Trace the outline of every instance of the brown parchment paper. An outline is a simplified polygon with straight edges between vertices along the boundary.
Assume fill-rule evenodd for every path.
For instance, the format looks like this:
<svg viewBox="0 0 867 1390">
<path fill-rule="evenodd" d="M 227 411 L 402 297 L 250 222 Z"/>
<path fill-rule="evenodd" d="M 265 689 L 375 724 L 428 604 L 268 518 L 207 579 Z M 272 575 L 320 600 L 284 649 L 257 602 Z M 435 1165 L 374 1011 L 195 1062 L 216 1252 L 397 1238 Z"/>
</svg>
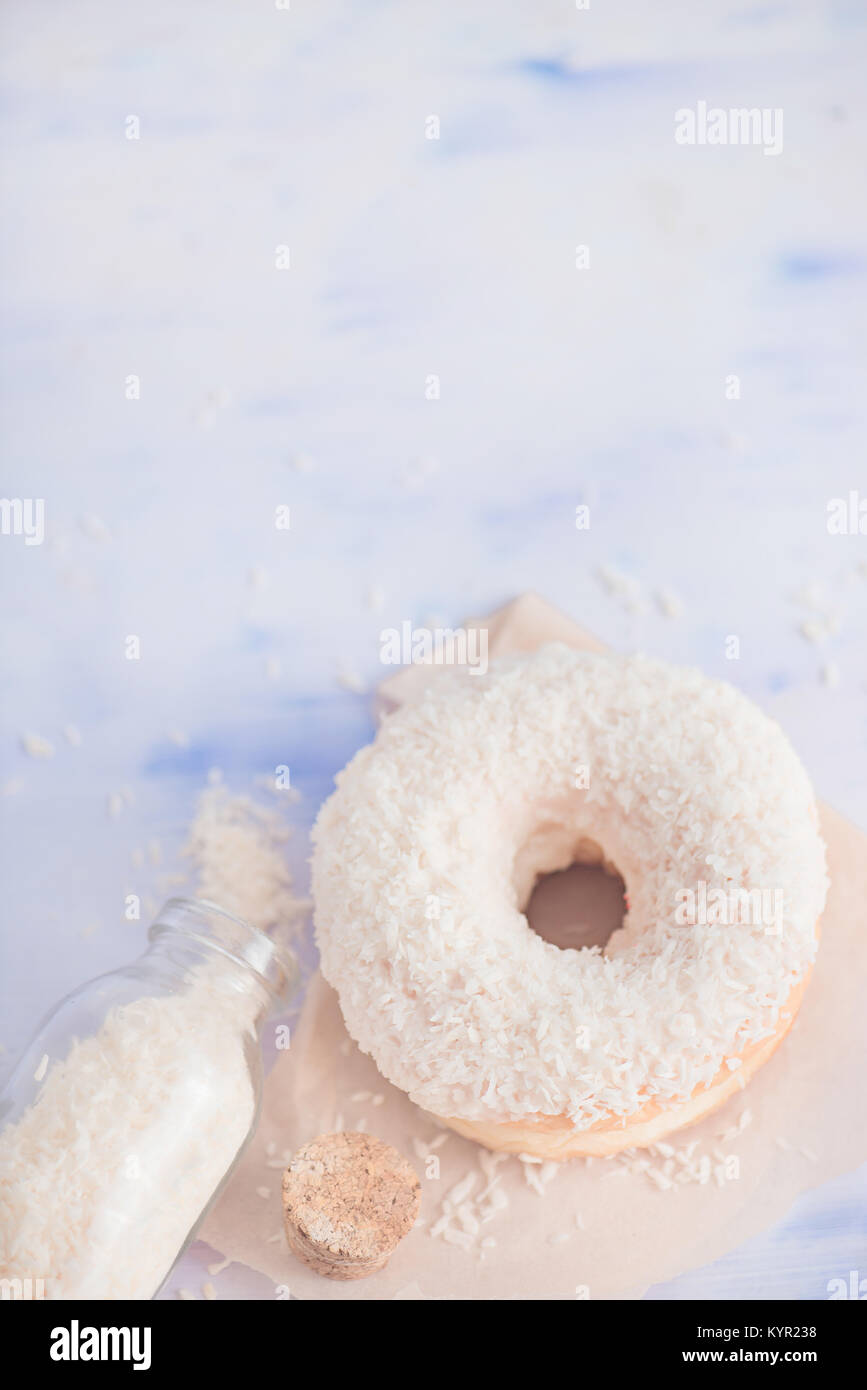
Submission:
<svg viewBox="0 0 867 1390">
<path fill-rule="evenodd" d="M 671 1139 L 679 1147 L 697 1139 L 700 1152 L 737 1156 L 739 1177 L 659 1191 L 643 1174 L 625 1173 L 616 1161 L 562 1163 L 542 1196 L 528 1185 L 521 1161 L 510 1157 L 496 1169 L 510 1205 L 480 1230 L 495 1245 L 468 1251 L 430 1236 L 444 1197 L 479 1161 L 479 1147 L 451 1133 L 434 1152 L 436 1163 L 416 1155 L 412 1140 L 435 1141 L 445 1131 L 382 1077 L 346 1034 L 335 993 L 318 974 L 312 981 L 291 1048 L 281 1056 L 267 1079 L 261 1123 L 236 1172 L 199 1234 L 216 1250 L 268 1276 L 300 1299 L 516 1299 L 635 1298 L 652 1284 L 710 1262 L 782 1218 L 798 1195 L 867 1159 L 867 1111 L 859 1102 L 867 1058 L 863 1001 L 865 956 L 864 905 L 867 900 L 867 837 L 827 807 L 820 808 L 831 881 L 818 960 L 799 1015 L 787 1039 L 746 1088 L 712 1116 Z M 420 1222 L 403 1242 L 385 1270 L 366 1280 L 346 1285 L 318 1277 L 292 1257 L 281 1234 L 279 1171 L 267 1170 L 267 1145 L 293 1150 L 320 1132 L 359 1123 L 409 1156 L 423 1181 Z M 578 648 L 602 649 L 602 644 L 531 593 L 475 624 L 488 627 L 489 659 L 558 639 Z M 378 695 L 383 712 L 414 696 L 439 668 L 408 668 L 383 684 Z M 719 1137 L 736 1126 L 746 1109 L 752 1121 L 734 1140 Z M 263 1184 L 273 1189 L 267 1202 L 256 1193 Z"/>
</svg>

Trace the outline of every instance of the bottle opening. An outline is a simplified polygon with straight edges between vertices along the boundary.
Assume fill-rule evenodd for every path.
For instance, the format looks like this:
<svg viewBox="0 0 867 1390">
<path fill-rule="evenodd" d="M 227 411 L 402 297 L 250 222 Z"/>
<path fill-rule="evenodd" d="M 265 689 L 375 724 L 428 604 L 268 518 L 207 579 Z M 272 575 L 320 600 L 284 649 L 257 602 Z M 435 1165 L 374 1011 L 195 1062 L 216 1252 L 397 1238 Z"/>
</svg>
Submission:
<svg viewBox="0 0 867 1390">
<path fill-rule="evenodd" d="M 154 939 L 167 932 L 180 933 L 208 946 L 235 961 L 253 970 L 275 996 L 287 996 L 298 979 L 298 964 L 294 953 L 287 947 L 280 945 L 250 923 L 205 899 L 173 897 L 162 906 L 149 930 L 149 938 Z"/>
</svg>

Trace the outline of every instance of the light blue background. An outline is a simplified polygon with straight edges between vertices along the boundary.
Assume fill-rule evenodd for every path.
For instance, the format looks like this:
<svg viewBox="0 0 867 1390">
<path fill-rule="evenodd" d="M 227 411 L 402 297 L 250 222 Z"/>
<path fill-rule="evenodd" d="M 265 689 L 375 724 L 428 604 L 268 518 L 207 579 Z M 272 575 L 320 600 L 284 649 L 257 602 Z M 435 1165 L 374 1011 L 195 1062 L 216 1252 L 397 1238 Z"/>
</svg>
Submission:
<svg viewBox="0 0 867 1390">
<path fill-rule="evenodd" d="M 373 731 L 368 701 L 337 684 L 344 667 L 376 683 L 381 627 L 487 611 L 525 588 L 537 589 L 618 649 L 640 649 L 729 678 L 783 723 L 824 798 L 866 829 L 867 537 L 828 534 L 827 501 L 867 487 L 864 465 L 864 5 L 845 3 L 558 3 L 291 3 L 162 0 L 146 6 L 18 1 L 3 16 L 3 496 L 45 498 L 46 544 L 3 536 L 3 911 L 1 1039 L 11 1059 L 39 1014 L 74 984 L 139 952 L 145 927 L 122 919 L 124 893 L 156 893 L 154 869 L 133 870 L 129 853 L 155 835 L 172 857 L 207 769 L 218 763 L 235 789 L 287 762 L 302 793 L 291 856 L 303 881 L 307 828 L 336 771 Z M 867 1268 L 862 1171 L 803 1198 L 786 1224 L 716 1265 L 654 1292 L 661 1297 L 824 1297 L 827 1279 Z M 783 152 L 675 144 L 674 111 L 697 104 L 783 108 Z M 598 581 L 598 565 L 614 565 L 639 583 L 648 611 L 631 615 Z M 800 635 L 805 584 L 837 630 L 820 646 Z M 29 730 L 58 745 L 51 761 L 28 760 L 18 741 Z M 669 620 L 652 603 L 659 585 L 683 597 L 684 616 Z M 273 1296 L 268 1285 L 227 1272 L 220 1291 Z M 124 785 L 136 803 L 111 821 L 105 802 Z M 199 1286 L 201 1258 L 193 1252 L 178 1281 Z M 81 727 L 83 747 L 67 747 L 60 731 L 68 720 Z M 126 635 L 141 637 L 141 661 L 124 660 Z M 291 531 L 274 529 L 277 505 L 291 506 Z M 590 505 L 590 531 L 575 530 L 575 506 Z M 109 538 L 87 535 L 86 516 L 101 518 Z M 386 595 L 381 613 L 365 602 L 370 584 Z M 726 636 L 740 637 L 740 660 L 725 660 Z M 428 375 L 440 376 L 440 400 L 425 399 Z M 820 680 L 827 661 L 840 670 L 836 689 Z M 141 378 L 140 400 L 124 397 L 129 375 Z M 589 269 L 575 269 L 575 246 L 589 247 Z M 275 268 L 278 246 L 290 247 L 290 270 Z M 728 376 L 740 377 L 740 400 L 725 398 Z M 170 742 L 173 727 L 190 734 L 186 750 Z M 432 114 L 441 138 L 424 138 Z"/>
</svg>

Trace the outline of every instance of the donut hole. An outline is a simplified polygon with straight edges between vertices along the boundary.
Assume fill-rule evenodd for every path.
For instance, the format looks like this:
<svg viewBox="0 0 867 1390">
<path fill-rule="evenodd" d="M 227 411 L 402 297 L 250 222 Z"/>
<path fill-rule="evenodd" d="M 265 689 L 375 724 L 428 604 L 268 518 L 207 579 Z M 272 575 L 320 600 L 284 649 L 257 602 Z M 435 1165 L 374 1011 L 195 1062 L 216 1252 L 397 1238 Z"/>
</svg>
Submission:
<svg viewBox="0 0 867 1390">
<path fill-rule="evenodd" d="M 626 909 L 626 885 L 615 865 L 606 859 L 600 847 L 594 845 L 588 853 L 583 846 L 578 859 L 568 867 L 538 875 L 523 911 L 531 930 L 548 942 L 564 950 L 606 945 L 614 933 L 622 928 Z"/>
</svg>

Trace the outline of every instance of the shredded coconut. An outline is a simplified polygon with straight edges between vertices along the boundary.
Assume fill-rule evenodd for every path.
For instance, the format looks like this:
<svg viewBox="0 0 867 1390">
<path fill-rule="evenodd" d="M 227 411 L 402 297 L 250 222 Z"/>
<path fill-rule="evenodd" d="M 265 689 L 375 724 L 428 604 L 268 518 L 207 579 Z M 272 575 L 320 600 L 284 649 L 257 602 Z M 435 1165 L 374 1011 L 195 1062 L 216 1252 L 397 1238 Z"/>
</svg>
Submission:
<svg viewBox="0 0 867 1390">
<path fill-rule="evenodd" d="M 706 1185 L 712 1176 L 719 1188 L 738 1177 L 739 1171 L 736 1162 L 731 1173 L 728 1166 L 736 1156 L 713 1145 L 709 1153 L 702 1152 L 702 1141 L 697 1139 L 682 1147 L 660 1141 L 640 1151 L 632 1146 L 602 1160 L 608 1171 L 603 1174 L 603 1178 L 641 1176 L 661 1190 L 670 1191 L 680 1186 L 693 1184 Z M 737 1141 L 752 1122 L 751 1112 L 746 1108 L 734 1123 L 727 1126 L 717 1137 L 724 1142 Z M 781 1147 L 791 1148 L 786 1141 L 776 1140 Z"/>
<path fill-rule="evenodd" d="M 344 689 L 352 693 L 361 694 L 367 694 L 368 687 L 361 675 L 353 667 L 345 666 L 338 671 L 336 679 L 339 685 Z"/>
<path fill-rule="evenodd" d="M 508 1164 L 522 1172 L 528 1184 L 539 1196 L 545 1196 L 548 1186 L 562 1166 L 558 1163 L 540 1161 L 531 1155 L 529 1159 L 478 1149 L 478 1166 L 485 1183 L 478 1191 L 479 1172 L 471 1170 L 449 1190 L 442 1200 L 440 1214 L 428 1233 L 431 1238 L 439 1238 L 479 1255 L 496 1243 L 482 1229 L 508 1209 L 510 1199 L 500 1184 L 500 1165 Z M 413 1141 L 418 1155 L 423 1158 L 432 1146 L 419 1138 Z M 551 1243 L 559 1243 L 564 1237 L 551 1238 Z"/>
<path fill-rule="evenodd" d="M 25 753 L 32 758 L 39 760 L 46 760 L 52 758 L 55 752 L 54 745 L 46 738 L 38 734 L 26 733 L 21 736 L 21 745 Z"/>
<path fill-rule="evenodd" d="M 656 592 L 655 597 L 657 605 L 661 613 L 668 618 L 675 619 L 681 617 L 684 612 L 684 603 L 671 589 L 663 588 Z"/>
<path fill-rule="evenodd" d="M 323 973 L 338 992 L 347 1028 L 384 1074 L 432 1114 L 501 1122 L 543 1115 L 566 1115 L 577 1129 L 633 1116 L 650 1101 L 674 1106 L 713 1082 L 725 1060 L 775 1032 L 792 990 L 815 958 L 817 922 L 826 894 L 824 854 L 809 780 L 780 728 L 731 686 L 659 662 L 573 651 L 556 643 L 527 658 L 510 659 L 483 677 L 453 671 L 384 721 L 374 744 L 360 751 L 341 775 L 314 828 L 313 884 Z M 560 950 L 530 930 L 522 911 L 538 875 L 568 866 L 587 837 L 602 843 L 627 884 L 630 913 L 604 949 Z M 680 925 L 674 917 L 678 894 L 702 881 L 710 888 L 782 890 L 782 929 L 768 933 L 763 923 Z M 686 1013 L 696 1022 L 692 1037 L 682 1038 L 671 1023 Z M 574 767 L 590 768 L 590 787 L 574 789 Z"/>
<path fill-rule="evenodd" d="M 287 938 L 297 931 L 308 904 L 293 893 L 291 876 L 285 858 L 285 845 L 291 833 L 279 811 L 272 807 L 263 807 L 247 795 L 231 795 L 220 782 L 215 782 L 201 793 L 184 852 L 194 865 L 197 895 L 244 919 L 261 930 Z"/>
<path fill-rule="evenodd" d="M 34 1103 L 0 1135 L 0 1278 L 43 1278 L 46 1298 L 148 1299 L 155 1293 L 246 1137 L 255 1114 L 255 1095 L 236 1030 L 250 1023 L 254 1004 L 248 995 L 218 993 L 202 979 L 182 995 L 143 998 L 111 1009 L 97 1035 L 75 1043 L 64 1060 L 54 1061 Z"/>
<path fill-rule="evenodd" d="M 110 539 L 110 532 L 107 526 L 98 516 L 91 514 L 85 514 L 78 518 L 79 527 L 83 534 L 90 539 L 99 542 L 104 542 Z"/>
<path fill-rule="evenodd" d="M 830 688 L 836 688 L 840 683 L 840 669 L 836 662 L 831 661 L 826 663 L 822 669 L 822 680 L 824 684 Z"/>
</svg>

